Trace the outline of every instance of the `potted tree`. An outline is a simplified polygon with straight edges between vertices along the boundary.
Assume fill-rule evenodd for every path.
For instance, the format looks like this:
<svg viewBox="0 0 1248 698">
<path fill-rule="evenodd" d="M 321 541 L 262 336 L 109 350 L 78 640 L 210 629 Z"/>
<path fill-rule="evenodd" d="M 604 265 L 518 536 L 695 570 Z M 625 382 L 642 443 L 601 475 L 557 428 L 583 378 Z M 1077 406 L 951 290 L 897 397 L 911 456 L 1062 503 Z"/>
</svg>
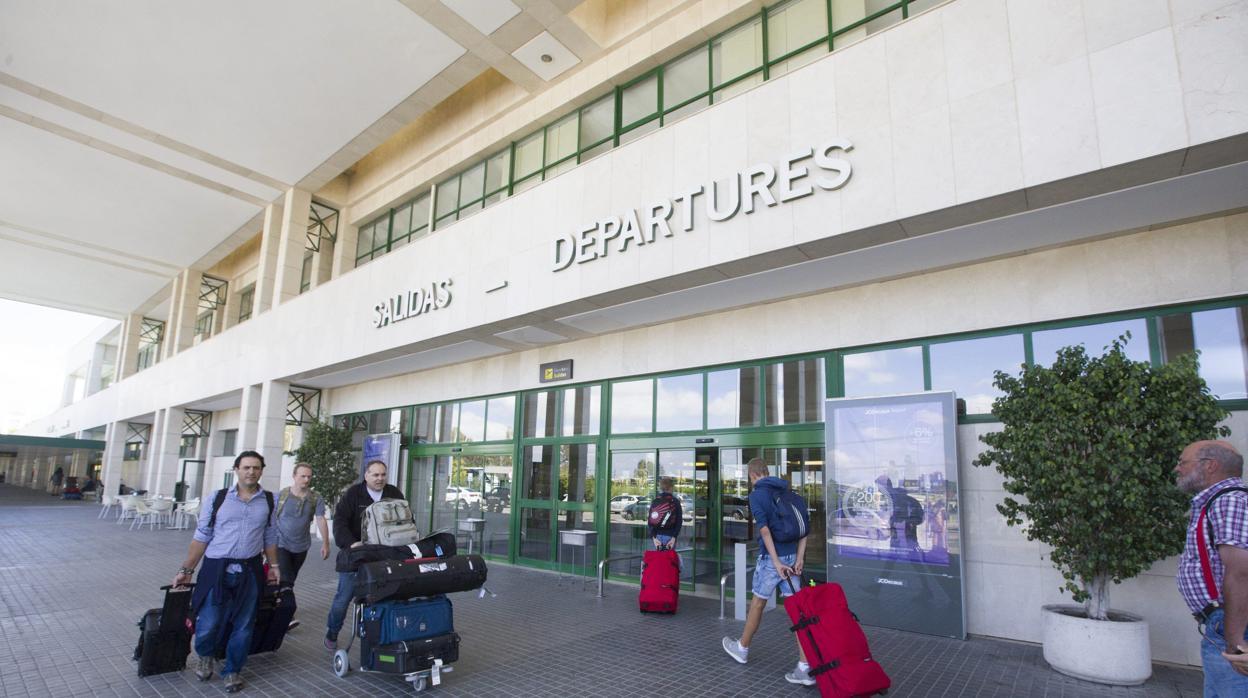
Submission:
<svg viewBox="0 0 1248 698">
<path fill-rule="evenodd" d="M 301 445 L 293 452 L 297 461 L 307 463 L 312 466 L 311 487 L 325 498 L 328 507 L 331 511 L 342 491 L 358 478 L 357 455 L 352 449 L 352 435 L 349 430 L 337 427 L 327 421 L 317 420 L 304 425 Z"/>
<path fill-rule="evenodd" d="M 1003 476 L 1007 497 L 996 507 L 1010 526 L 1022 526 L 1028 540 L 1038 540 L 1051 548 L 1049 558 L 1065 579 L 1062 589 L 1083 605 L 1044 606 L 1044 657 L 1057 671 L 1086 680 L 1123 685 L 1142 684 L 1152 673 L 1147 623 L 1141 617 L 1110 608 L 1110 585 L 1138 575 L 1155 562 L 1183 550 L 1189 498 L 1177 489 L 1172 469 L 1181 449 L 1192 441 L 1228 435 L 1229 429 L 1217 425 L 1227 416 L 1197 372 L 1197 356 L 1185 355 L 1160 366 L 1130 360 L 1123 351 L 1130 334 L 1116 339 L 1101 357 L 1089 357 L 1082 346 L 1061 348 L 1052 366 L 1024 365 L 1018 377 L 996 371 L 994 384 L 1004 394 L 994 402 L 993 413 L 1002 423 L 1001 430 L 979 437 L 989 448 L 974 460 L 974 466 L 994 466 Z"/>
</svg>

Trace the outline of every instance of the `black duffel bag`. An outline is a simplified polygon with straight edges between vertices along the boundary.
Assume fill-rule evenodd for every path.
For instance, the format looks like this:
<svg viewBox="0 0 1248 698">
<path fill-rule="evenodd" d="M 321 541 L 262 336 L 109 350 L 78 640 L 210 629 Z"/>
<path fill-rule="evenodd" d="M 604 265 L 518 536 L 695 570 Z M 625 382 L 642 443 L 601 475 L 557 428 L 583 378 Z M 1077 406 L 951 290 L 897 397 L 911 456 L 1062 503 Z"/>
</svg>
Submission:
<svg viewBox="0 0 1248 698">
<path fill-rule="evenodd" d="M 374 544 L 363 544 L 359 546 L 341 549 L 336 557 L 335 572 L 355 572 L 363 563 L 383 561 L 396 561 L 417 558 L 435 557 L 442 558 L 454 556 L 457 551 L 456 539 L 452 533 L 442 532 L 427 537 L 407 546 L 393 546 Z"/>
<path fill-rule="evenodd" d="M 478 589 L 485 583 L 487 575 L 486 563 L 480 555 L 458 555 L 450 558 L 371 562 L 360 565 L 356 573 L 353 595 L 370 604 L 392 599 L 404 599 Z"/>
</svg>

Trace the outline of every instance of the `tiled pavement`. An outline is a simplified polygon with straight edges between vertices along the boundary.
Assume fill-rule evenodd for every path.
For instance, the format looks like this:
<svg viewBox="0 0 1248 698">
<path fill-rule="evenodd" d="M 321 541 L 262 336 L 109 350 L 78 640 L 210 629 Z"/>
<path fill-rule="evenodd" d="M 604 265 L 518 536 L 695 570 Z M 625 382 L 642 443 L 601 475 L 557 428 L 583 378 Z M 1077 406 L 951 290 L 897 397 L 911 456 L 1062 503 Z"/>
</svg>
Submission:
<svg viewBox="0 0 1248 698">
<path fill-rule="evenodd" d="M 746 667 L 732 662 L 719 647 L 720 636 L 739 633 L 741 623 L 718 620 L 717 600 L 685 596 L 676 617 L 639 615 L 633 586 L 609 585 L 605 599 L 597 599 L 592 583 L 564 582 L 544 572 L 495 564 L 488 584 L 498 597 L 482 599 L 471 593 L 454 594 L 457 630 L 462 634 L 461 657 L 442 685 L 425 693 L 431 696 L 668 696 L 687 698 L 710 696 L 816 696 L 815 690 L 787 684 L 781 676 L 793 662 L 794 644 L 782 627 L 782 612 L 767 615 Z M 0 484 L 0 696 L 222 696 L 220 679 L 200 684 L 189 671 L 139 679 L 129 658 L 137 638 L 135 623 L 143 610 L 160 604 L 159 586 L 168 583 L 185 553 L 190 531 L 136 530 L 96 519 L 97 505 L 59 501 L 30 490 Z M 1060 676 L 1046 667 L 1036 646 L 975 638 L 966 642 L 867 628 L 873 651 L 895 681 L 890 696 L 1114 696 L 1146 698 L 1202 695 L 1198 671 L 1159 666 L 1146 686 L 1131 689 L 1103 687 Z M 332 675 L 329 654 L 320 646 L 324 619 L 334 586 L 332 563 L 309 558 L 295 587 L 303 626 L 292 632 L 279 652 L 252 657 L 243 673 L 248 682 L 244 696 L 410 695 L 412 688 L 398 677 L 353 672 L 344 680 Z"/>
</svg>

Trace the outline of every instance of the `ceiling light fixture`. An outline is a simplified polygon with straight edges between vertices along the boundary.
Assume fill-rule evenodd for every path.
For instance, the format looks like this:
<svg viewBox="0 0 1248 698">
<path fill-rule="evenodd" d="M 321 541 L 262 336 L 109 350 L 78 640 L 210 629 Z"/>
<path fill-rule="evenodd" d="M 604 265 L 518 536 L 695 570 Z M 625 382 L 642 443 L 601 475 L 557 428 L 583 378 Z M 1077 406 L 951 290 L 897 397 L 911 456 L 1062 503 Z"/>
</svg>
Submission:
<svg viewBox="0 0 1248 698">
<path fill-rule="evenodd" d="M 553 57 L 549 54 L 540 54 L 540 60 L 544 63 L 550 63 L 553 61 Z"/>
</svg>

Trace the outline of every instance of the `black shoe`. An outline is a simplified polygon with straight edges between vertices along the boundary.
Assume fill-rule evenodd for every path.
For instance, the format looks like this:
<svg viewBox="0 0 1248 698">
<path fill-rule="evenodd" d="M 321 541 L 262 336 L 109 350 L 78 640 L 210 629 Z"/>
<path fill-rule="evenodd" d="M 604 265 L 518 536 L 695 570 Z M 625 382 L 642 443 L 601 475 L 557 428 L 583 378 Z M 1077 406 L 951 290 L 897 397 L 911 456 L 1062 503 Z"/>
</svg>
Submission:
<svg viewBox="0 0 1248 698">
<path fill-rule="evenodd" d="M 240 673 L 236 672 L 222 677 L 225 685 L 225 691 L 228 693 L 236 693 L 242 690 L 244 686 Z"/>
<path fill-rule="evenodd" d="M 288 632 L 298 627 L 302 622 L 296 619 L 290 621 L 288 625 Z"/>
</svg>

